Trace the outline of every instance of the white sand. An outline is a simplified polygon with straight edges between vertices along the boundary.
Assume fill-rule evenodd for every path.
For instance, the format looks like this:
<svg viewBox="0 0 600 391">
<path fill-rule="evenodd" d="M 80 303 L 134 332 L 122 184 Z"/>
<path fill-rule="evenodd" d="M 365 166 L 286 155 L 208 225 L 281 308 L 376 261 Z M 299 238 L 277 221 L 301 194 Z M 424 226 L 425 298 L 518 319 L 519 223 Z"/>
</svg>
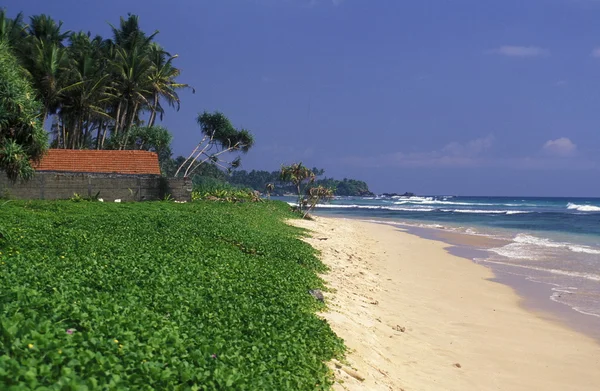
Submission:
<svg viewBox="0 0 600 391">
<path fill-rule="evenodd" d="M 296 221 L 292 223 L 312 230 L 314 237 L 306 240 L 322 252 L 322 259 L 332 270 L 323 277 L 332 291 L 325 294 L 330 311 L 323 315 L 337 334 L 344 339 L 349 349 L 347 357 L 348 367 L 337 368 L 332 364 L 337 377 L 336 390 L 461 390 L 595 390 L 600 390 L 600 346 L 592 339 L 527 311 L 519 306 L 520 299 L 509 287 L 486 280 L 493 276 L 489 270 L 468 260 L 450 255 L 444 249 L 444 243 L 422 239 L 387 226 L 344 219 L 317 218 L 317 221 Z M 353 367 L 365 380 L 361 382 L 343 370 Z"/>
</svg>

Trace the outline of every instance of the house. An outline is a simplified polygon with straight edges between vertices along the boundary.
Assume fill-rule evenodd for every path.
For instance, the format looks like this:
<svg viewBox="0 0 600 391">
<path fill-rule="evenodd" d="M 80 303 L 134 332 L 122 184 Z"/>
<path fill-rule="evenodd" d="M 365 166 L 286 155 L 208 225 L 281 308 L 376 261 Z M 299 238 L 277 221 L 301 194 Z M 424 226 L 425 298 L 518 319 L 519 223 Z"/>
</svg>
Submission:
<svg viewBox="0 0 600 391">
<path fill-rule="evenodd" d="M 106 201 L 122 200 L 129 201 L 159 200 L 169 195 L 172 199 L 186 201 L 191 198 L 191 182 L 182 178 L 165 178 L 161 176 L 158 155 L 153 152 L 137 150 L 84 150 L 50 149 L 34 167 L 36 171 L 34 178 L 28 181 L 18 181 L 12 184 L 4 174 L 0 175 L 0 196 L 27 199 L 68 199 L 76 195 L 86 198 L 101 198 Z"/>
</svg>

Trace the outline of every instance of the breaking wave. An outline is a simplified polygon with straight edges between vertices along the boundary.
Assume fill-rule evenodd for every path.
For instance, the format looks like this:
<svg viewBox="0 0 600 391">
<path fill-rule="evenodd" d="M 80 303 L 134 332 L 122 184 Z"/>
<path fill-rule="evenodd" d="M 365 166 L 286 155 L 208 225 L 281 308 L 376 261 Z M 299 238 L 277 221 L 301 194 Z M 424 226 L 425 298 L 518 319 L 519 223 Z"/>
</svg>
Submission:
<svg viewBox="0 0 600 391">
<path fill-rule="evenodd" d="M 580 211 L 585 212 L 600 212 L 600 208 L 599 206 L 589 205 L 585 205 L 572 203 L 568 203 L 567 205 L 567 209 Z"/>
</svg>

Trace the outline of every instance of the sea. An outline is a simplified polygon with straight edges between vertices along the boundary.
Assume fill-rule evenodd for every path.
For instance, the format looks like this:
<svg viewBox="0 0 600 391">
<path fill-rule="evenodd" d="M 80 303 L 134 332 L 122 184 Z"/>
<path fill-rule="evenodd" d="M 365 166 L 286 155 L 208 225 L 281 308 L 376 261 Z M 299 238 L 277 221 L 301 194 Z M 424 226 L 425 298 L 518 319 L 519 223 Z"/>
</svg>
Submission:
<svg viewBox="0 0 600 391">
<path fill-rule="evenodd" d="M 373 197 L 338 197 L 328 203 L 317 206 L 316 214 L 339 217 L 355 218 L 368 221 L 394 225 L 413 233 L 432 238 L 449 238 L 462 236 L 479 239 L 470 242 L 477 243 L 477 251 L 467 252 L 473 261 L 489 267 L 497 274 L 514 278 L 504 278 L 505 281 L 525 281 L 538 285 L 537 295 L 555 304 L 541 307 L 568 309 L 573 312 L 595 320 L 592 324 L 599 329 L 597 337 L 600 333 L 600 198 L 484 197 L 450 196 L 377 196 Z"/>
</svg>

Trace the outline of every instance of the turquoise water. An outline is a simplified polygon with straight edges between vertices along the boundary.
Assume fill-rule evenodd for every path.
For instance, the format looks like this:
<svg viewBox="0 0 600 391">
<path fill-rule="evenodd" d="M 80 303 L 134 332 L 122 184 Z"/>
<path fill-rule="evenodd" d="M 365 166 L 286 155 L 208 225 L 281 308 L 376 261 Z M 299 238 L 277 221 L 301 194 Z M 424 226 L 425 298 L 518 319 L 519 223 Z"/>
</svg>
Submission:
<svg viewBox="0 0 600 391">
<path fill-rule="evenodd" d="M 428 228 L 488 237 L 500 240 L 501 245 L 487 249 L 487 256 L 475 260 L 494 269 L 522 276 L 530 280 L 551 286 L 552 293 L 549 299 L 569 306 L 580 313 L 600 318 L 600 198 L 543 198 L 521 197 L 467 197 L 433 196 L 429 197 L 357 197 L 337 198 L 330 203 L 319 206 L 317 213 L 332 216 L 358 218 L 407 226 Z"/>
</svg>

